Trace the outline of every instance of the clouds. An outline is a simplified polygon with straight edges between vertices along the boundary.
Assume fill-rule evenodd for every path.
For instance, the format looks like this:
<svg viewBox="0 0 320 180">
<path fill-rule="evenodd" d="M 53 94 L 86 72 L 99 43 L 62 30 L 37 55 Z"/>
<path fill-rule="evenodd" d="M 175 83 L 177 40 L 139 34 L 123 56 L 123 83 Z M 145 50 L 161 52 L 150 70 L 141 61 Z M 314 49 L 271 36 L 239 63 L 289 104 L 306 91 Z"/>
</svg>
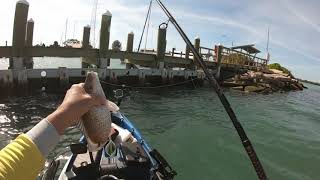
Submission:
<svg viewBox="0 0 320 180">
<path fill-rule="evenodd" d="M 187 0 L 175 1 L 163 0 L 164 3 L 176 18 L 191 39 L 198 35 L 200 36 L 202 45 L 210 47 L 218 43 L 222 43 L 230 46 L 233 41 L 236 45 L 256 43 L 257 47 L 264 51 L 266 47 L 267 27 L 270 26 L 271 38 L 270 44 L 271 50 L 271 57 L 279 62 L 288 66 L 303 76 L 309 77 L 316 76 L 320 77 L 320 52 L 317 47 L 320 40 L 320 24 L 319 20 L 320 14 L 318 10 L 320 3 L 316 0 L 303 1 L 293 0 L 270 0 L 266 1 L 248 0 L 243 0 L 239 1 L 229 0 L 220 1 L 214 0 L 203 0 L 199 1 Z M 29 12 L 29 16 L 35 20 L 34 42 L 38 43 L 41 41 L 49 44 L 56 40 L 60 41 L 61 37 L 65 30 L 65 23 L 67 18 L 69 19 L 68 38 L 73 37 L 73 27 L 76 23 L 75 38 L 82 39 L 82 27 L 91 22 L 91 13 L 94 0 L 56 0 L 52 1 L 36 0 L 29 0 L 30 5 Z M 106 10 L 110 10 L 113 15 L 111 34 L 111 41 L 118 39 L 125 45 L 127 33 L 131 31 L 135 32 L 135 47 L 137 46 L 140 36 L 148 6 L 149 0 L 107 0 L 99 2 L 97 16 L 97 36 L 98 38 L 101 16 Z M 4 44 L 5 40 L 11 42 L 15 2 L 11 0 L 2 2 L 0 9 L 0 45 Z M 156 48 L 157 29 L 159 24 L 167 19 L 154 1 L 148 44 L 149 48 Z M 180 50 L 184 50 L 185 44 L 179 35 L 172 26 L 169 26 L 168 33 L 168 49 L 175 47 Z M 317 66 L 309 71 L 305 70 L 312 65 Z"/>
</svg>

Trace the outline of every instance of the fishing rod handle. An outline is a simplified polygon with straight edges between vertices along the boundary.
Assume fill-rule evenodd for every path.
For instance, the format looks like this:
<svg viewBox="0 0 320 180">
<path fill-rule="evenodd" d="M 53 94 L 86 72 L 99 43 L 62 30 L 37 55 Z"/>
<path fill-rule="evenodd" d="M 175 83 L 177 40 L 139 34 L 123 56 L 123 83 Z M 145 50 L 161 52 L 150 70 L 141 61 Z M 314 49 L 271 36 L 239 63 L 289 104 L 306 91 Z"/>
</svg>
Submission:
<svg viewBox="0 0 320 180">
<path fill-rule="evenodd" d="M 260 180 L 266 180 L 268 179 L 266 175 L 262 165 L 259 160 L 253 147 L 250 141 L 248 139 L 244 141 L 243 140 L 243 144 L 248 155 L 251 161 L 253 166 L 255 169 L 257 175 L 259 179 Z"/>
</svg>

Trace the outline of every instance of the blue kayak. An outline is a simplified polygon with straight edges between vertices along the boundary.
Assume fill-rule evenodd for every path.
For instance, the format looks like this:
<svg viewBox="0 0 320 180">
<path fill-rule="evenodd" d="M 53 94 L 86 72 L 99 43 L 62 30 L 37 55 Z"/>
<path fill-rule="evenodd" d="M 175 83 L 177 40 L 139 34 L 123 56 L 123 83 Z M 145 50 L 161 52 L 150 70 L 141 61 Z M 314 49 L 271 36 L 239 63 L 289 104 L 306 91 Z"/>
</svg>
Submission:
<svg viewBox="0 0 320 180">
<path fill-rule="evenodd" d="M 96 152 L 88 152 L 85 137 L 80 138 L 79 143 L 70 145 L 70 147 L 72 154 L 68 159 L 61 172 L 59 175 L 59 180 L 80 180 L 84 179 L 113 180 L 121 179 L 130 180 L 169 180 L 174 178 L 177 173 L 173 170 L 165 159 L 156 149 L 152 149 L 144 139 L 139 131 L 128 118 L 119 112 L 112 113 L 112 121 L 113 133 L 110 137 L 110 139 L 102 149 Z M 55 174 L 57 167 L 53 166 L 52 170 L 47 170 L 47 176 L 45 173 L 45 177 L 58 176 Z M 54 161 L 50 164 L 59 164 L 59 162 Z"/>
</svg>

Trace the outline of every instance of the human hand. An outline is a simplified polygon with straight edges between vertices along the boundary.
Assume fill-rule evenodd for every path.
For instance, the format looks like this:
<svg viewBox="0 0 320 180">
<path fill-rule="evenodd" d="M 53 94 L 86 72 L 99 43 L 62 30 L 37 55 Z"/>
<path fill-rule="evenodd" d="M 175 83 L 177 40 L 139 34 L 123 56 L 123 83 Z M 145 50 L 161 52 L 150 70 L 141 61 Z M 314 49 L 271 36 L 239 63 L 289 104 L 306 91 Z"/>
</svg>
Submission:
<svg viewBox="0 0 320 180">
<path fill-rule="evenodd" d="M 83 87 L 83 83 L 79 83 L 81 84 L 75 84 L 68 90 L 62 103 L 57 109 L 56 111 L 55 111 L 47 117 L 47 119 L 57 130 L 60 135 L 62 135 L 65 129 L 69 127 L 78 123 L 81 117 L 93 107 L 95 106 L 106 105 L 107 101 L 106 101 L 105 97 L 100 96 L 86 93 L 86 92 Z"/>
</svg>

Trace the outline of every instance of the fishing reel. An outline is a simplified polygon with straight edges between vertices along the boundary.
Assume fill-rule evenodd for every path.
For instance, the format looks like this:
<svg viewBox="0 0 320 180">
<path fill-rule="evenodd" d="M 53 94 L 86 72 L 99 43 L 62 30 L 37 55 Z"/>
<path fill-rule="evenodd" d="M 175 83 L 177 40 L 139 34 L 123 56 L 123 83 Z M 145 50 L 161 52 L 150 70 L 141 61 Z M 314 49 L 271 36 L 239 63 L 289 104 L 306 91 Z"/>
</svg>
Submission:
<svg viewBox="0 0 320 180">
<path fill-rule="evenodd" d="M 114 96 L 114 97 L 117 101 L 117 104 L 119 107 L 124 96 L 124 92 L 123 89 L 115 89 L 117 90 L 113 90 Z"/>
</svg>

